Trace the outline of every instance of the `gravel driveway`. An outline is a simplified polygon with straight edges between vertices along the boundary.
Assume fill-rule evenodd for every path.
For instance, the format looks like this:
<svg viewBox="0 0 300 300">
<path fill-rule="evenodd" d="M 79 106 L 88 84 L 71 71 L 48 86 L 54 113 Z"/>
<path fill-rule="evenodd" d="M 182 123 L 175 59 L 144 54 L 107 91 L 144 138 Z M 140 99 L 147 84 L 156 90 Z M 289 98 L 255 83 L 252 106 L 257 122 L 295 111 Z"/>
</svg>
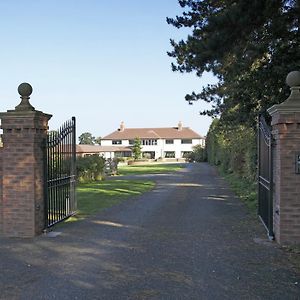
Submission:
<svg viewBox="0 0 300 300">
<path fill-rule="evenodd" d="M 274 243 L 268 241 L 263 227 L 255 216 L 250 215 L 242 203 L 233 194 L 223 180 L 217 176 L 215 169 L 207 164 L 190 164 L 183 170 L 167 175 L 148 176 L 157 182 L 155 189 L 140 196 L 132 198 L 93 217 L 83 221 L 65 225 L 54 230 L 61 233 L 57 237 L 43 236 L 32 239 L 12 239 L 0 238 L 0 299 L 159 299 L 300 299 L 300 275 L 289 261 L 286 253 Z"/>
</svg>

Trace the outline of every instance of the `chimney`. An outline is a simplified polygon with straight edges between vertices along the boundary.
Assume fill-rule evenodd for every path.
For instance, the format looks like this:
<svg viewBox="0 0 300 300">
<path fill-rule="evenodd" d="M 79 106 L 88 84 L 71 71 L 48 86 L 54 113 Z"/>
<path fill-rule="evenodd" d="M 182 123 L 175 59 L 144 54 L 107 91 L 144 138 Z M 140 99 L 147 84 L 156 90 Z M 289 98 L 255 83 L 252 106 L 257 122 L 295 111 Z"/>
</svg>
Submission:
<svg viewBox="0 0 300 300">
<path fill-rule="evenodd" d="M 178 131 L 181 131 L 183 127 L 183 125 L 181 121 L 179 121 L 178 126 Z"/>
<path fill-rule="evenodd" d="M 125 128 L 124 122 L 122 121 L 120 125 L 119 131 L 123 132 Z"/>
</svg>

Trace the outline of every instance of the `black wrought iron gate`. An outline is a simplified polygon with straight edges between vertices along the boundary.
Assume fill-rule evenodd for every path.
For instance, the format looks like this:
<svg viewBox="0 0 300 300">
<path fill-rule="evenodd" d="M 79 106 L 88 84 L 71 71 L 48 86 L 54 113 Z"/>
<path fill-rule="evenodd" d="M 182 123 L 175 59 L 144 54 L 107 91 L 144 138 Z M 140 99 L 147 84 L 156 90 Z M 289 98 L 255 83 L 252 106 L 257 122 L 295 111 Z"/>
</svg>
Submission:
<svg viewBox="0 0 300 300">
<path fill-rule="evenodd" d="M 269 237 L 272 238 L 274 237 L 273 228 L 273 165 L 272 142 L 272 136 L 271 131 L 264 118 L 261 114 L 259 117 L 258 136 L 258 214 L 260 217 L 268 232 Z"/>
<path fill-rule="evenodd" d="M 45 227 L 48 228 L 72 215 L 76 212 L 76 196 L 75 192 L 76 182 L 76 121 L 74 116 L 72 119 L 64 123 L 59 130 L 48 133 L 46 144 L 45 181 L 45 187 L 46 193 L 45 197 L 46 215 L 45 217 L 46 221 Z"/>
</svg>

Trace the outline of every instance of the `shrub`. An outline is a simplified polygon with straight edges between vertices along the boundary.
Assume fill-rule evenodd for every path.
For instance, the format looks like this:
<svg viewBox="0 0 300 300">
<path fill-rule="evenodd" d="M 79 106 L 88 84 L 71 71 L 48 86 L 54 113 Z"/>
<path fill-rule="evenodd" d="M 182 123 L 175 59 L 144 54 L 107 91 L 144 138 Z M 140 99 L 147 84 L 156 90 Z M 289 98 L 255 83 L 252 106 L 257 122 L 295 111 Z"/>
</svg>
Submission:
<svg viewBox="0 0 300 300">
<path fill-rule="evenodd" d="M 77 172 L 78 180 L 81 182 L 89 182 L 103 179 L 104 173 L 105 164 L 105 160 L 103 157 L 99 156 L 96 154 L 92 155 L 83 157 L 79 157 L 78 156 L 76 166 L 77 164 Z"/>
<path fill-rule="evenodd" d="M 206 150 L 200 145 L 197 145 L 193 146 L 193 151 L 187 155 L 186 156 L 185 158 L 190 161 L 202 162 L 207 160 L 206 154 Z"/>
<path fill-rule="evenodd" d="M 226 173 L 234 173 L 250 180 L 254 180 L 256 176 L 256 133 L 254 129 L 241 125 L 233 127 L 223 127 L 219 119 L 215 119 L 212 123 L 209 130 L 206 141 L 206 149 L 208 162 L 215 165 L 220 166 L 221 170 Z"/>
</svg>

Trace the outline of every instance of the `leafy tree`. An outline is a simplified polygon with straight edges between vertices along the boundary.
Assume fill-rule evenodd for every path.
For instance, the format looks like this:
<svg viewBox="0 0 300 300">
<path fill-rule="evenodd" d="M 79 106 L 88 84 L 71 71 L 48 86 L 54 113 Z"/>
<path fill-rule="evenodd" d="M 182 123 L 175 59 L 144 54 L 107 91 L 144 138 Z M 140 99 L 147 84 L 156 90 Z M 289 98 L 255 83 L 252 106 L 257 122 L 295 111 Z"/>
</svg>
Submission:
<svg viewBox="0 0 300 300">
<path fill-rule="evenodd" d="M 79 136 L 79 144 L 85 144 L 94 145 L 95 143 L 95 137 L 93 137 L 91 133 L 87 132 L 83 133 Z"/>
<path fill-rule="evenodd" d="M 95 144 L 101 145 L 101 137 L 96 137 L 98 138 L 95 138 L 94 143 L 95 141 Z"/>
<path fill-rule="evenodd" d="M 178 28 L 185 27 L 192 29 L 192 33 L 184 40 L 177 42 L 171 40 L 172 50 L 167 54 L 177 61 L 172 66 L 173 71 L 186 72 L 195 72 L 200 77 L 205 71 L 212 72 L 219 81 L 215 84 L 209 84 L 200 91 L 186 95 L 186 100 L 191 103 L 198 100 L 203 100 L 211 104 L 211 109 L 201 111 L 200 113 L 215 116 L 221 113 L 221 120 L 230 124 L 243 124 L 254 125 L 258 111 L 264 110 L 273 104 L 283 102 L 289 94 L 288 88 L 285 84 L 285 79 L 288 72 L 300 67 L 300 54 L 299 50 L 300 38 L 300 10 L 299 1 L 295 0 L 241 0 L 237 1 L 231 0 L 214 1 L 208 0 L 179 0 L 179 4 L 185 9 L 182 15 L 174 18 L 167 18 L 168 23 Z"/>
<path fill-rule="evenodd" d="M 206 153 L 205 148 L 201 145 L 200 144 L 198 145 L 193 146 L 193 151 L 189 154 L 187 158 L 191 161 L 201 162 L 206 161 Z"/>
<path fill-rule="evenodd" d="M 134 143 L 132 147 L 133 156 L 135 160 L 140 159 L 141 157 L 142 152 L 141 149 L 142 149 L 141 144 L 141 140 L 139 138 L 135 138 Z"/>
<path fill-rule="evenodd" d="M 223 171 L 227 173 L 233 173 L 253 181 L 256 177 L 256 163 L 257 159 L 256 154 L 256 137 L 254 129 L 241 125 L 235 127 L 230 130 L 218 119 L 215 119 L 212 123 L 209 129 L 206 140 L 207 159 L 209 163 L 220 166 Z"/>
</svg>

